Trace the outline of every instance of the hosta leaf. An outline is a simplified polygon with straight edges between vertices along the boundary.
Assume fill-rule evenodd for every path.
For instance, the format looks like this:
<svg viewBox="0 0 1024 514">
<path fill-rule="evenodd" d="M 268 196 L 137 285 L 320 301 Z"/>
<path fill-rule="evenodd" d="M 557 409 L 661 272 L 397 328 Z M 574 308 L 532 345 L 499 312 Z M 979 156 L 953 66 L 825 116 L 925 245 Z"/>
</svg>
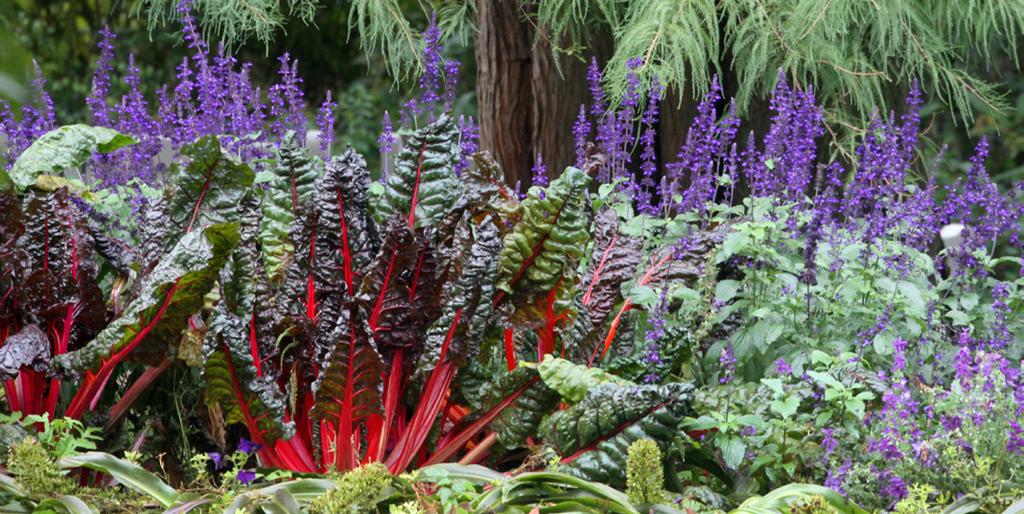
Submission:
<svg viewBox="0 0 1024 514">
<path fill-rule="evenodd" d="M 675 435 L 684 417 L 691 413 L 690 404 L 693 386 L 686 383 L 674 383 L 663 385 L 623 385 L 605 383 L 590 388 L 579 403 L 551 415 L 540 427 L 538 435 L 562 457 L 560 470 L 579 477 L 607 483 L 615 487 L 622 487 L 625 483 L 626 458 L 629 446 L 636 440 L 645 438 L 657 441 L 663 450 Z"/>
<path fill-rule="evenodd" d="M 460 196 L 460 183 L 453 170 L 460 157 L 460 151 L 458 143 L 459 131 L 448 114 L 442 114 L 435 122 L 417 130 L 409 136 L 399 154 L 395 170 L 388 177 L 383 203 L 380 207 L 379 217 L 384 220 L 398 215 L 414 226 L 430 226 L 439 221 Z"/>
<path fill-rule="evenodd" d="M 170 227 L 164 247 L 171 247 L 180 235 L 212 224 L 237 221 L 240 216 L 240 208 L 243 195 L 253 184 L 254 176 L 252 170 L 236 158 L 224 152 L 218 139 L 214 136 L 206 136 L 193 143 L 183 146 L 181 150 L 182 155 L 188 158 L 188 165 L 178 168 L 173 185 L 173 191 L 167 209 L 167 219 L 162 221 Z"/>
<path fill-rule="evenodd" d="M 22 368 L 29 368 L 38 371 L 48 371 L 51 354 L 50 343 L 46 335 L 37 325 L 32 324 L 24 327 L 17 333 L 7 338 L 0 348 L 0 379 L 9 380 L 15 379 Z"/>
<path fill-rule="evenodd" d="M 538 373 L 546 385 L 560 394 L 562 398 L 570 402 L 579 402 L 591 387 L 608 382 L 626 385 L 628 382 L 599 368 L 582 365 L 548 355 L 537 367 Z"/>
<path fill-rule="evenodd" d="M 59 367 L 70 373 L 112 367 L 135 351 L 163 358 L 165 345 L 179 336 L 189 317 L 203 306 L 203 298 L 212 288 L 220 271 L 239 239 L 237 224 L 227 223 L 210 226 L 200 232 L 186 234 L 157 265 L 141 284 L 139 296 L 127 306 L 121 316 L 113 321 L 89 343 L 80 350 L 54 358 Z"/>
<path fill-rule="evenodd" d="M 136 143 L 135 139 L 109 128 L 78 124 L 59 127 L 44 134 L 31 144 L 16 160 L 10 171 L 10 178 L 21 191 L 33 185 L 40 175 L 60 175 L 67 171 L 78 170 L 91 158 L 94 152 L 109 153 L 120 148 Z"/>
<path fill-rule="evenodd" d="M 500 273 L 499 289 L 509 294 L 515 291 L 545 294 L 554 288 L 576 265 L 586 245 L 588 220 L 585 209 L 586 191 L 590 178 L 578 169 L 570 167 L 546 189 L 535 187 L 531 188 L 526 199 L 522 202 L 523 218 L 515 227 L 513 231 L 504 237 L 499 267 Z M 527 295 L 522 295 L 524 302 L 532 299 Z"/>
<path fill-rule="evenodd" d="M 260 241 L 263 248 L 265 269 L 272 276 L 277 276 L 282 270 L 284 259 L 295 249 L 289 239 L 291 227 L 295 220 L 311 203 L 315 188 L 314 183 L 322 173 L 323 163 L 296 142 L 295 132 L 288 132 L 277 151 L 276 160 L 271 168 L 272 178 L 268 184 L 262 205 L 263 215 L 260 234 Z"/>
<path fill-rule="evenodd" d="M 618 215 L 611 209 L 605 209 L 595 217 L 593 230 L 594 238 L 594 246 L 589 265 L 581 281 L 581 287 L 583 291 L 582 304 L 594 325 L 599 325 L 603 323 L 616 304 L 622 301 L 621 286 L 633 278 L 642 257 L 642 239 L 625 235 L 619 231 Z"/>
<path fill-rule="evenodd" d="M 381 357 L 370 340 L 365 320 L 354 301 L 340 309 L 342 314 L 330 336 L 332 349 L 327 364 L 322 370 L 313 388 L 316 403 L 312 412 L 313 420 L 328 420 L 333 433 L 328 438 L 335 450 L 335 464 L 338 469 L 352 469 L 360 458 L 351 449 L 359 442 L 352 439 L 357 432 L 357 426 L 371 414 L 380 413 L 382 408 L 381 401 L 382 375 L 384 367 Z"/>
<path fill-rule="evenodd" d="M 286 403 L 272 377 L 266 375 L 260 376 L 253 356 L 248 323 L 229 312 L 223 303 L 219 303 L 215 310 L 203 343 L 203 364 L 202 376 L 205 383 L 204 402 L 209 406 L 218 406 L 225 415 L 228 423 L 244 423 L 257 443 L 266 446 L 273 445 L 277 440 L 290 438 L 293 430 L 291 423 L 284 423 Z"/>
</svg>

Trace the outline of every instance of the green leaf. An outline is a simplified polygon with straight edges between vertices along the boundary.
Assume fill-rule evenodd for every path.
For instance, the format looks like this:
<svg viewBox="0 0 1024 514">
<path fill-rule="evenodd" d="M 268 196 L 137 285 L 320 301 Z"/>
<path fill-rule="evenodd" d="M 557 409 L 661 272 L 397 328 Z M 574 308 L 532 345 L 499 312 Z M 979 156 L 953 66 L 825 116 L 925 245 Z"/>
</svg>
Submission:
<svg viewBox="0 0 1024 514">
<path fill-rule="evenodd" d="M 499 289 L 508 293 L 519 291 L 547 294 L 568 274 L 573 271 L 586 246 L 588 221 L 586 210 L 586 190 L 591 178 L 577 168 L 569 167 L 545 189 L 535 186 L 530 189 L 526 199 L 522 202 L 523 218 L 504 238 L 499 263 L 500 274 Z M 530 303 L 533 297 L 519 294 L 521 301 Z"/>
<path fill-rule="evenodd" d="M 43 509 L 58 509 L 69 514 L 93 514 L 99 512 L 88 505 L 76 496 L 68 495 L 64 495 L 54 498 L 49 498 L 40 502 L 36 507 L 35 512 L 44 512 Z"/>
<path fill-rule="evenodd" d="M 319 159 L 309 154 L 305 147 L 297 143 L 294 132 L 289 131 L 277 152 L 276 158 L 269 172 L 270 176 L 262 204 L 262 220 L 260 234 L 260 242 L 263 248 L 265 269 L 270 276 L 279 276 L 285 258 L 294 250 L 293 243 L 289 238 L 291 227 L 298 215 L 308 207 L 313 198 L 315 182 L 323 172 L 324 165 Z"/>
<path fill-rule="evenodd" d="M 443 114 L 434 122 L 417 130 L 409 136 L 399 153 L 396 167 L 388 177 L 383 203 L 379 207 L 378 220 L 385 220 L 398 215 L 418 227 L 435 225 L 455 203 L 461 194 L 461 185 L 453 170 L 460 157 L 459 131 L 448 114 Z"/>
<path fill-rule="evenodd" d="M 799 407 L 800 401 L 796 396 L 790 396 L 782 400 L 778 400 L 771 402 L 771 410 L 784 418 L 790 418 L 796 412 Z"/>
<path fill-rule="evenodd" d="M 657 441 L 664 451 L 690 412 L 690 402 L 693 386 L 687 383 L 674 383 L 663 385 L 624 385 L 605 383 L 590 388 L 579 403 L 553 414 L 541 425 L 537 434 L 563 458 L 559 468 L 572 475 L 621 487 L 625 485 L 626 453 L 631 443 L 640 439 L 651 439 Z"/>
<path fill-rule="evenodd" d="M 179 493 L 154 474 L 135 464 L 102 452 L 89 452 L 78 455 L 65 457 L 60 461 L 60 466 L 64 468 L 73 468 L 84 467 L 110 475 L 123 485 L 139 493 L 153 498 L 166 508 L 171 506 L 177 501 Z"/>
<path fill-rule="evenodd" d="M 767 386 L 774 392 L 778 395 L 782 395 L 784 391 L 783 386 L 781 379 L 775 378 L 761 378 L 761 383 Z"/>
<path fill-rule="evenodd" d="M 774 490 L 763 496 L 756 496 L 748 499 L 729 514 L 773 514 L 786 511 L 789 506 L 813 496 L 820 496 L 841 514 L 869 514 L 864 510 L 850 502 L 838 493 L 828 488 L 816 485 L 806 484 L 790 484 Z"/>
<path fill-rule="evenodd" d="M 746 445 L 742 438 L 736 437 L 727 437 L 717 445 L 721 449 L 723 461 L 728 468 L 737 469 L 742 462 L 746 452 Z"/>
<path fill-rule="evenodd" d="M 132 352 L 149 357 L 149 361 L 159 361 L 166 353 L 166 345 L 177 340 L 189 317 L 204 306 L 204 297 L 212 288 L 221 269 L 239 240 L 238 226 L 235 222 L 210 226 L 200 232 L 186 234 L 142 281 L 137 298 L 126 306 L 121 316 L 112 322 L 90 342 L 81 349 L 53 358 L 58 367 L 72 374 L 112 366 L 111 356 L 118 354 L 118 363 Z"/>
<path fill-rule="evenodd" d="M 37 178 L 41 175 L 58 175 L 81 168 L 92 156 L 94 152 L 109 153 L 126 146 L 137 143 L 135 139 L 109 128 L 78 124 L 59 127 L 44 134 L 31 144 L 16 160 L 10 171 L 10 178 L 20 191 L 35 184 Z"/>
<path fill-rule="evenodd" d="M 740 286 L 740 282 L 736 280 L 726 279 L 717 282 L 715 286 L 715 299 L 720 302 L 727 302 L 733 299 L 736 295 Z"/>
<path fill-rule="evenodd" d="M 624 385 L 630 383 L 599 368 L 576 364 L 567 360 L 547 355 L 538 366 L 538 371 L 544 383 L 557 392 L 566 400 L 570 402 L 579 402 L 591 387 L 604 383 L 610 382 Z"/>
<path fill-rule="evenodd" d="M 254 175 L 251 169 L 235 157 L 224 152 L 216 136 L 206 136 L 181 148 L 181 154 L 189 159 L 187 165 L 177 168 L 172 187 L 172 195 L 167 206 L 165 223 L 168 229 L 164 237 L 164 248 L 170 248 L 181 235 L 215 224 L 238 221 L 241 217 L 242 198 L 253 184 Z"/>
</svg>

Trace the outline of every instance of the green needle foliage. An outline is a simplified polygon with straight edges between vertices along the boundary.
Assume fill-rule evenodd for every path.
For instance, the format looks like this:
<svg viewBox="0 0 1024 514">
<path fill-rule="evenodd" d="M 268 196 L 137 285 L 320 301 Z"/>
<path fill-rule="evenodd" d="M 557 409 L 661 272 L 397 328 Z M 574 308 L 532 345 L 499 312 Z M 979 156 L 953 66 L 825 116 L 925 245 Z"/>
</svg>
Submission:
<svg viewBox="0 0 1024 514">
<path fill-rule="evenodd" d="M 562 0 L 541 0 L 537 15 L 539 22 L 570 41 L 565 50 L 577 52 L 598 27 L 605 26 L 614 36 L 614 53 L 605 77 L 615 94 L 625 90 L 625 61 L 642 57 L 642 73 L 648 77 L 656 75 L 665 83 L 700 95 L 707 90 L 710 73 L 734 74 L 738 83 L 737 100 L 740 110 L 771 92 L 780 68 L 803 84 L 814 84 L 818 99 L 830 107 L 847 106 L 860 116 L 869 114 L 874 107 L 887 105 L 886 91 L 894 85 L 914 78 L 962 118 L 970 118 L 978 105 L 996 111 L 1007 107 L 995 86 L 965 71 L 970 64 L 987 62 L 996 54 L 1009 54 L 1017 65 L 1019 35 L 1024 27 L 1024 3 L 973 0 L 736 0 L 730 2 L 659 0 L 641 2 Z"/>
<path fill-rule="evenodd" d="M 603 76 L 613 99 L 625 92 L 627 60 L 641 58 L 640 74 L 643 81 L 657 76 L 663 84 L 698 98 L 707 91 L 713 74 L 735 78 L 737 105 L 741 112 L 755 100 L 768 98 L 780 69 L 801 85 L 812 85 L 835 122 L 867 118 L 876 106 L 886 109 L 910 80 L 919 80 L 928 96 L 944 104 L 961 120 L 972 119 L 976 111 L 999 112 L 1009 107 L 997 86 L 970 71 L 1005 55 L 1018 67 L 1019 36 L 1024 28 L 1024 2 L 979 0 L 668 0 L 520 0 L 526 23 L 547 28 L 556 53 L 584 58 L 592 53 L 588 43 L 612 36 L 613 52 Z M 468 38 L 476 20 L 475 2 L 464 0 L 435 0 L 416 3 L 400 0 L 353 0 L 349 2 L 348 35 L 357 34 L 367 54 L 380 54 L 394 79 L 406 79 L 423 71 L 419 56 L 422 41 L 410 21 L 423 13 L 436 12 L 445 37 Z M 309 23 L 320 0 L 193 0 L 203 29 L 232 45 L 252 36 L 266 43 L 288 14 Z M 146 11 L 152 24 L 174 18 L 177 0 L 138 0 L 137 12 Z"/>
</svg>

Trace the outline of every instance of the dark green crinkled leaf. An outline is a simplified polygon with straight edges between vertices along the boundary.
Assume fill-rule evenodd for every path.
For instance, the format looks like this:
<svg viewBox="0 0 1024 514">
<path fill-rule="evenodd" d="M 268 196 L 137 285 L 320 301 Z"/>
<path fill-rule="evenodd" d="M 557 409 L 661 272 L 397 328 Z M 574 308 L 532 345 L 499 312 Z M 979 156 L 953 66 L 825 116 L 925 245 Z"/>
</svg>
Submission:
<svg viewBox="0 0 1024 514">
<path fill-rule="evenodd" d="M 414 309 L 411 288 L 415 276 L 418 259 L 419 244 L 414 234 L 403 219 L 396 217 L 391 219 L 378 254 L 374 261 L 364 274 L 360 294 L 370 306 L 369 323 L 374 340 L 382 352 L 400 348 L 411 348 L 422 343 L 420 336 L 423 313 Z"/>
<path fill-rule="evenodd" d="M 62 188 L 51 193 L 43 194 L 33 190 L 27 196 L 24 212 L 26 223 L 18 241 L 18 301 L 23 321 L 47 326 L 52 322 L 63 324 L 71 308 L 75 312 L 69 347 L 76 348 L 96 335 L 106 324 L 106 311 L 103 295 L 96 280 L 97 268 L 94 258 L 92 238 L 81 214 L 72 202 L 67 189 Z"/>
<path fill-rule="evenodd" d="M 323 265 L 317 266 L 318 279 L 326 283 L 345 284 L 349 294 L 354 294 L 360 285 L 362 271 L 371 263 L 378 250 L 378 235 L 376 226 L 369 212 L 368 203 L 369 176 L 364 158 L 352 148 L 348 148 L 340 157 L 336 157 L 327 163 L 324 176 L 317 181 L 314 202 L 318 212 L 317 221 L 317 251 L 319 256 L 325 260 Z"/>
<path fill-rule="evenodd" d="M 20 190 L 33 186 L 40 175 L 60 175 L 70 171 L 77 171 L 91 158 L 94 152 L 109 153 L 123 147 L 136 143 L 135 139 L 109 128 L 75 124 L 60 127 L 44 134 L 31 144 L 17 159 L 11 169 L 9 177 Z M 68 178 L 82 178 L 78 175 Z"/>
<path fill-rule="evenodd" d="M 166 353 L 166 344 L 178 339 L 190 316 L 202 308 L 205 296 L 213 287 L 220 271 L 239 240 L 238 225 L 233 222 L 209 226 L 205 230 L 187 233 L 157 265 L 142 282 L 137 298 L 127 305 L 121 316 L 112 322 L 90 342 L 79 350 L 54 358 L 58 367 L 72 374 L 98 368 L 104 360 L 117 353 L 120 360 L 128 356 L 122 352 L 130 352 L 150 362 L 159 361 Z"/>
<path fill-rule="evenodd" d="M 87 225 L 89 233 L 93 240 L 96 252 L 102 257 L 121 275 L 126 277 L 130 275 L 138 259 L 136 248 L 112 235 L 97 221 L 89 218 Z"/>
<path fill-rule="evenodd" d="M 383 202 L 378 211 L 379 219 L 387 219 L 396 216 L 415 222 L 415 226 L 430 226 L 438 222 L 455 203 L 461 194 L 461 184 L 454 172 L 454 167 L 460 158 L 459 131 L 448 114 L 442 114 L 436 121 L 412 133 L 400 151 L 395 169 L 388 177 Z M 410 210 L 414 210 L 414 216 L 410 218 Z"/>
<path fill-rule="evenodd" d="M 539 375 L 546 385 L 560 394 L 568 402 L 579 402 L 589 389 L 597 385 L 609 382 L 624 385 L 628 384 L 628 382 L 599 368 L 573 363 L 567 360 L 547 355 L 537 367 Z"/>
<path fill-rule="evenodd" d="M 619 231 L 619 222 L 617 213 L 611 209 L 605 209 L 595 217 L 593 230 L 594 238 L 594 245 L 589 264 L 580 284 L 581 302 L 594 325 L 602 324 L 616 305 L 622 301 L 621 286 L 633 278 L 642 257 L 642 239 L 625 235 Z"/>
<path fill-rule="evenodd" d="M 312 413 L 313 419 L 326 419 L 339 424 L 344 411 L 348 414 L 350 423 L 357 423 L 373 413 L 379 413 L 381 409 L 381 379 L 384 366 L 381 358 L 369 337 L 365 319 L 354 303 L 341 308 L 341 316 L 334 331 L 330 334 L 331 348 L 329 359 L 313 387 L 316 402 Z"/>
<path fill-rule="evenodd" d="M 560 401 L 560 395 L 540 381 L 536 368 L 519 367 L 487 384 L 483 395 L 486 399 L 484 404 L 488 407 L 495 405 L 523 386 L 530 385 L 528 389 L 507 408 L 489 426 L 497 435 L 499 443 L 506 449 L 525 447 L 527 438 L 536 436 L 538 427 L 548 414 L 554 411 Z"/>
<path fill-rule="evenodd" d="M 511 232 L 504 237 L 499 266 L 500 272 L 499 289 L 507 293 L 525 293 L 516 296 L 523 303 L 534 303 L 531 293 L 544 295 L 553 289 L 573 271 L 586 246 L 589 235 L 587 231 L 589 221 L 586 212 L 586 189 L 591 179 L 577 168 L 568 167 L 558 179 L 553 181 L 548 188 L 532 187 L 522 205 L 522 219 Z"/>
<path fill-rule="evenodd" d="M 690 402 L 694 386 L 687 383 L 672 383 L 664 385 L 623 385 L 604 383 L 590 388 L 579 403 L 551 415 L 541 426 L 538 433 L 545 443 L 551 446 L 563 459 L 558 469 L 570 474 L 622 488 L 625 484 L 625 473 L 628 448 L 634 441 L 645 438 L 657 441 L 664 447 L 675 436 L 684 417 L 691 414 Z"/>
<path fill-rule="evenodd" d="M 302 212 L 312 203 L 317 180 L 322 174 L 324 166 L 320 159 L 310 154 L 306 148 L 297 143 L 294 132 L 288 132 L 277 151 L 276 160 L 270 170 L 273 178 L 268 183 L 262 205 L 263 215 L 260 234 L 260 240 L 263 249 L 265 270 L 274 278 L 282 272 L 285 259 L 295 249 L 289 238 L 292 225 Z"/>
<path fill-rule="evenodd" d="M 17 333 L 7 338 L 0 348 L 0 379 L 9 380 L 16 378 L 21 368 L 29 368 L 38 371 L 48 371 L 51 354 L 50 343 L 46 335 L 37 325 L 32 324 L 24 327 Z"/>
<path fill-rule="evenodd" d="M 228 311 L 221 302 L 216 308 L 203 342 L 203 366 L 202 375 L 205 385 L 203 397 L 206 404 L 210 406 L 219 405 L 228 423 L 245 423 L 250 430 L 252 436 L 261 439 L 260 444 L 272 444 L 279 439 L 289 439 L 293 430 L 292 423 L 284 423 L 286 404 L 285 399 L 269 374 L 259 377 L 251 351 L 248 323 Z M 242 397 L 246 403 L 243 407 L 239 402 Z"/>
<path fill-rule="evenodd" d="M 150 201 L 142 208 L 142 220 L 140 224 L 140 259 L 142 267 L 141 274 L 144 275 L 149 272 L 159 259 L 163 256 L 168 235 L 172 231 L 167 221 L 169 203 L 165 195 L 161 197 Z"/>
<path fill-rule="evenodd" d="M 648 283 L 653 284 L 670 283 L 676 281 L 682 281 L 692 283 L 699 279 L 704 272 L 705 266 L 711 254 L 719 248 L 732 229 L 732 224 L 720 224 L 705 230 L 697 230 L 685 237 L 682 243 L 660 248 L 652 252 L 645 273 L 651 273 Z"/>
<path fill-rule="evenodd" d="M 181 148 L 181 154 L 189 159 L 186 167 L 179 167 L 176 173 L 167 210 L 167 219 L 162 221 L 170 226 L 163 246 L 169 249 L 181 235 L 212 224 L 237 221 L 240 217 L 241 199 L 253 184 L 254 175 L 251 169 L 236 158 L 224 152 L 218 139 L 214 136 L 206 136 Z"/>
<path fill-rule="evenodd" d="M 24 229 L 23 218 L 18 198 L 10 190 L 4 191 L 0 190 L 0 291 L 11 292 L 10 294 L 0 295 L 0 323 L 6 323 L 14 321 L 18 282 L 17 269 L 19 262 L 22 258 L 17 243 Z"/>
<path fill-rule="evenodd" d="M 474 230 L 473 241 L 468 254 L 458 259 L 455 268 L 460 272 L 448 294 L 441 316 L 426 331 L 424 347 L 417 368 L 417 374 L 424 376 L 438 363 L 442 347 L 458 314 L 458 321 L 450 343 L 447 359 L 460 365 L 474 356 L 477 350 L 476 346 L 482 340 L 493 310 L 492 303 L 497 275 L 497 265 L 500 246 L 497 229 L 490 217 L 486 217 Z"/>
</svg>

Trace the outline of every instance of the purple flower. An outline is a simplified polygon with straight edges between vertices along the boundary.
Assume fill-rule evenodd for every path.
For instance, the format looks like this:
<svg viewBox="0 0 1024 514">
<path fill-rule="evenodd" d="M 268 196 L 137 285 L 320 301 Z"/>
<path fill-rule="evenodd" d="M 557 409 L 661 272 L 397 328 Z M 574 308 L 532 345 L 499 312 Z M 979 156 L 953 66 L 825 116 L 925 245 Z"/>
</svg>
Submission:
<svg viewBox="0 0 1024 514">
<path fill-rule="evenodd" d="M 834 437 L 834 429 L 828 428 L 823 428 L 822 432 L 824 435 L 821 446 L 824 451 L 826 456 L 831 454 L 837 449 L 838 445 L 838 441 Z"/>
<path fill-rule="evenodd" d="M 878 474 L 878 479 L 881 484 L 880 491 L 881 495 L 894 501 L 894 502 L 906 497 L 908 493 L 907 486 L 901 477 L 889 470 L 886 470 Z"/>
<path fill-rule="evenodd" d="M 91 115 L 93 124 L 99 126 L 110 126 L 110 116 L 108 110 L 107 99 L 111 82 L 112 63 L 114 56 L 114 48 L 113 41 L 116 36 L 105 26 L 99 33 L 101 37 L 97 47 L 100 51 L 100 55 L 96 63 L 96 68 L 93 75 L 90 95 L 85 99 Z"/>
<path fill-rule="evenodd" d="M 459 162 L 454 166 L 454 171 L 457 176 L 461 176 L 462 171 L 469 168 L 470 158 L 477 152 L 479 145 L 479 128 L 475 123 L 471 116 L 468 117 L 460 116 L 459 121 L 460 141 L 459 139 L 460 151 L 460 157 Z"/>
<path fill-rule="evenodd" d="M 745 437 L 751 437 L 755 436 L 758 432 L 757 427 L 752 425 L 747 425 L 741 429 L 740 434 Z"/>
<path fill-rule="evenodd" d="M 1006 447 L 1006 450 L 1011 453 L 1024 454 L 1024 430 L 1018 422 L 1011 420 L 1010 423 L 1010 430 Z"/>
<path fill-rule="evenodd" d="M 262 449 L 262 445 L 253 442 L 243 437 L 240 440 L 237 449 L 238 451 L 243 453 L 250 454 L 254 453 Z"/>
<path fill-rule="evenodd" d="M 784 358 L 778 358 L 774 363 L 775 368 L 777 373 L 781 375 L 790 375 L 793 371 L 791 367 Z"/>
<path fill-rule="evenodd" d="M 216 452 L 208 452 L 207 455 L 214 464 L 215 469 L 220 469 L 222 465 L 223 461 L 223 457 L 220 453 Z"/>
<path fill-rule="evenodd" d="M 587 117 L 585 107 L 581 104 L 577 118 L 573 125 L 572 131 L 574 136 L 576 156 L 575 166 L 581 168 L 584 166 L 586 158 L 586 150 L 591 127 L 589 120 Z"/>
<path fill-rule="evenodd" d="M 325 158 L 330 156 L 330 148 L 335 138 L 334 129 L 334 111 L 338 104 L 332 101 L 331 92 L 327 90 L 326 97 L 319 110 L 317 116 L 317 126 L 321 133 L 320 140 L 320 149 Z"/>
<path fill-rule="evenodd" d="M 950 415 L 944 415 L 940 417 L 940 422 L 942 426 L 946 431 L 951 432 L 959 429 L 963 420 L 960 416 Z"/>
<path fill-rule="evenodd" d="M 548 185 L 549 181 L 547 174 L 547 167 L 544 163 L 541 155 L 537 153 L 531 172 L 531 185 L 534 186 L 546 187 Z"/>
<path fill-rule="evenodd" d="M 388 112 L 385 111 L 382 121 L 382 131 L 377 140 L 378 145 L 382 154 L 389 154 L 393 152 L 396 140 L 393 132 L 392 123 Z"/>
<path fill-rule="evenodd" d="M 844 463 L 837 469 L 828 469 L 826 480 L 824 482 L 824 486 L 845 496 L 846 494 L 843 484 L 852 467 L 852 463 L 850 459 L 846 459 Z"/>
<path fill-rule="evenodd" d="M 967 346 L 962 346 L 954 359 L 955 378 L 960 381 L 961 385 L 966 389 L 970 389 L 970 382 L 973 378 L 974 374 L 970 352 Z M 967 333 L 965 328 L 962 334 Z"/>
<path fill-rule="evenodd" d="M 905 352 L 908 342 L 901 338 L 897 338 L 892 343 L 894 351 L 893 362 L 893 371 L 896 372 L 902 371 L 906 367 Z"/>
<path fill-rule="evenodd" d="M 243 469 L 238 471 L 236 475 L 236 479 L 243 485 L 248 485 L 254 481 L 256 477 L 255 471 Z"/>
<path fill-rule="evenodd" d="M 717 172 L 719 159 L 732 144 L 739 126 L 739 120 L 735 115 L 735 104 L 730 104 L 729 113 L 719 121 L 716 105 L 721 98 L 721 87 L 716 76 L 712 82 L 711 88 L 697 108 L 697 115 L 690 126 L 686 139 L 677 156 L 677 161 L 666 165 L 666 173 L 672 182 L 673 193 L 682 192 L 682 199 L 677 208 L 682 211 L 695 210 L 703 214 L 706 202 L 713 200 L 717 189 Z M 688 188 L 684 191 L 678 191 L 688 182 Z"/>
<path fill-rule="evenodd" d="M 722 349 L 719 358 L 719 363 L 721 367 L 721 376 L 719 380 L 720 384 L 725 384 L 730 383 L 734 380 L 735 372 L 736 358 L 731 344 L 729 344 Z"/>
</svg>

